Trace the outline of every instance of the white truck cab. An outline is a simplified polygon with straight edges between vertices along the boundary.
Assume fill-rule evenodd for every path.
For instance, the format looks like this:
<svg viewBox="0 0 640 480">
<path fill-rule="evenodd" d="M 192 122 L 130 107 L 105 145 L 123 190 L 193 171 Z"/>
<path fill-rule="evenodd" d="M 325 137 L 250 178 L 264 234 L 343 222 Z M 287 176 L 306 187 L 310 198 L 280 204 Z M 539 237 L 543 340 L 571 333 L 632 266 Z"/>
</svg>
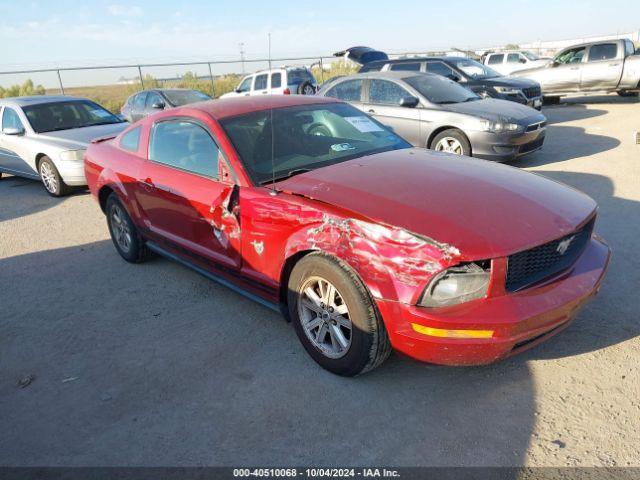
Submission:
<svg viewBox="0 0 640 480">
<path fill-rule="evenodd" d="M 489 66 L 493 69 L 504 75 L 508 75 L 515 71 L 539 67 L 546 64 L 551 60 L 548 58 L 542 58 L 530 52 L 523 50 L 509 50 L 505 51 L 488 53 L 484 59 L 484 64 Z"/>
</svg>

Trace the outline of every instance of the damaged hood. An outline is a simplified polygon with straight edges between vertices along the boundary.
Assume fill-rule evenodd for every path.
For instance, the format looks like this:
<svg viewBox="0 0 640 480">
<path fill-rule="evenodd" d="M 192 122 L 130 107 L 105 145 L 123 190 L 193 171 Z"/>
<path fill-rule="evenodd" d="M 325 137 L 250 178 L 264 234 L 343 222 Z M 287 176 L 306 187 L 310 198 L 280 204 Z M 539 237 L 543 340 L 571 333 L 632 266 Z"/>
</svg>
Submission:
<svg viewBox="0 0 640 480">
<path fill-rule="evenodd" d="M 511 167 L 481 160 L 440 153 L 422 149 L 403 149 L 364 157 L 300 174 L 278 183 L 282 191 L 303 196 L 330 204 L 371 220 L 398 227 L 459 249 L 463 259 L 476 260 L 504 256 L 562 237 L 579 227 L 595 210 L 597 205 L 590 197 L 574 189 L 546 178 Z"/>
</svg>

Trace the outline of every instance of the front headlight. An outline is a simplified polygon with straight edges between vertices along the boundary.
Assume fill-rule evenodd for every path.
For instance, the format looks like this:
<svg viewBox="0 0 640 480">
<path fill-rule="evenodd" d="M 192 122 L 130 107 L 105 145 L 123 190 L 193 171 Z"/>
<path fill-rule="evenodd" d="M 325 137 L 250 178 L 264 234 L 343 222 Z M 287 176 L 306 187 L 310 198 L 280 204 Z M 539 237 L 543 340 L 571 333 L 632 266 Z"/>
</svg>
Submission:
<svg viewBox="0 0 640 480">
<path fill-rule="evenodd" d="M 64 151 L 60 153 L 60 160 L 65 161 L 82 161 L 84 156 L 85 150 L 86 149 L 81 149 L 77 150 L 72 150 Z"/>
<path fill-rule="evenodd" d="M 485 296 L 488 289 L 490 274 L 490 261 L 462 264 L 445 270 L 439 274 L 430 282 L 422 296 L 419 305 L 426 307 L 441 307 L 459 304 L 475 299 L 481 298 Z"/>
<path fill-rule="evenodd" d="M 482 130 L 493 133 L 514 132 L 520 130 L 520 125 L 502 120 L 495 121 L 487 120 L 481 120 L 480 122 Z"/>
<path fill-rule="evenodd" d="M 521 89 L 510 87 L 497 86 L 493 88 L 499 93 L 502 94 L 513 95 L 517 95 L 522 93 Z"/>
</svg>

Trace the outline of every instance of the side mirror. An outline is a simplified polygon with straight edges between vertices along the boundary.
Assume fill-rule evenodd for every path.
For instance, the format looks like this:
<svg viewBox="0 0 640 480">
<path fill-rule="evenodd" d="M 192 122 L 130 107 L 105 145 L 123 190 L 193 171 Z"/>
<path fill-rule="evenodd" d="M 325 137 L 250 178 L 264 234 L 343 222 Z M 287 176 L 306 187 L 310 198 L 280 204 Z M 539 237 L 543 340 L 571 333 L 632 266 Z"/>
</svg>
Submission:
<svg viewBox="0 0 640 480">
<path fill-rule="evenodd" d="M 419 103 L 419 99 L 417 97 L 411 96 L 406 96 L 408 97 L 404 97 L 399 101 L 399 105 L 402 107 L 412 108 L 416 107 Z"/>
<path fill-rule="evenodd" d="M 165 108 L 165 103 L 160 101 L 161 102 L 156 102 L 152 104 L 152 108 L 161 110 Z"/>
<path fill-rule="evenodd" d="M 445 77 L 455 82 L 459 82 L 460 81 L 460 77 L 454 74 L 449 74 Z"/>
<path fill-rule="evenodd" d="M 6 135 L 19 136 L 24 135 L 25 131 L 25 129 L 21 127 L 7 127 L 2 130 L 2 132 Z"/>
<path fill-rule="evenodd" d="M 520 57 L 519 62 L 524 64 L 525 62 L 526 64 L 526 59 L 522 58 L 521 59 Z"/>
</svg>

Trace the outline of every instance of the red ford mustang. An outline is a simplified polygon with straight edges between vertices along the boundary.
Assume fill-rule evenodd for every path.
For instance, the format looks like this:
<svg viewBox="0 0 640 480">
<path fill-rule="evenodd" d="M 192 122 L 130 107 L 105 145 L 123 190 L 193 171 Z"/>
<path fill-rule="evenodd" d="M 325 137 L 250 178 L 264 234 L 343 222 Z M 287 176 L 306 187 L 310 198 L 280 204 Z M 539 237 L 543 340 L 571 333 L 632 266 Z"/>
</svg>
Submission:
<svg viewBox="0 0 640 480">
<path fill-rule="evenodd" d="M 286 314 L 309 355 L 325 368 L 341 375 L 357 375 L 380 365 L 393 348 L 419 360 L 448 365 L 474 365 L 492 362 L 529 348 L 565 328 L 600 285 L 611 255 L 608 246 L 593 233 L 597 205 L 587 195 L 547 179 L 506 166 L 414 148 L 380 123 L 343 102 L 315 97 L 283 96 L 210 101 L 162 112 L 134 124 L 115 138 L 94 140 L 85 157 L 87 182 L 105 214 L 114 245 L 125 261 L 141 262 L 148 250 L 167 256 Z"/>
</svg>

